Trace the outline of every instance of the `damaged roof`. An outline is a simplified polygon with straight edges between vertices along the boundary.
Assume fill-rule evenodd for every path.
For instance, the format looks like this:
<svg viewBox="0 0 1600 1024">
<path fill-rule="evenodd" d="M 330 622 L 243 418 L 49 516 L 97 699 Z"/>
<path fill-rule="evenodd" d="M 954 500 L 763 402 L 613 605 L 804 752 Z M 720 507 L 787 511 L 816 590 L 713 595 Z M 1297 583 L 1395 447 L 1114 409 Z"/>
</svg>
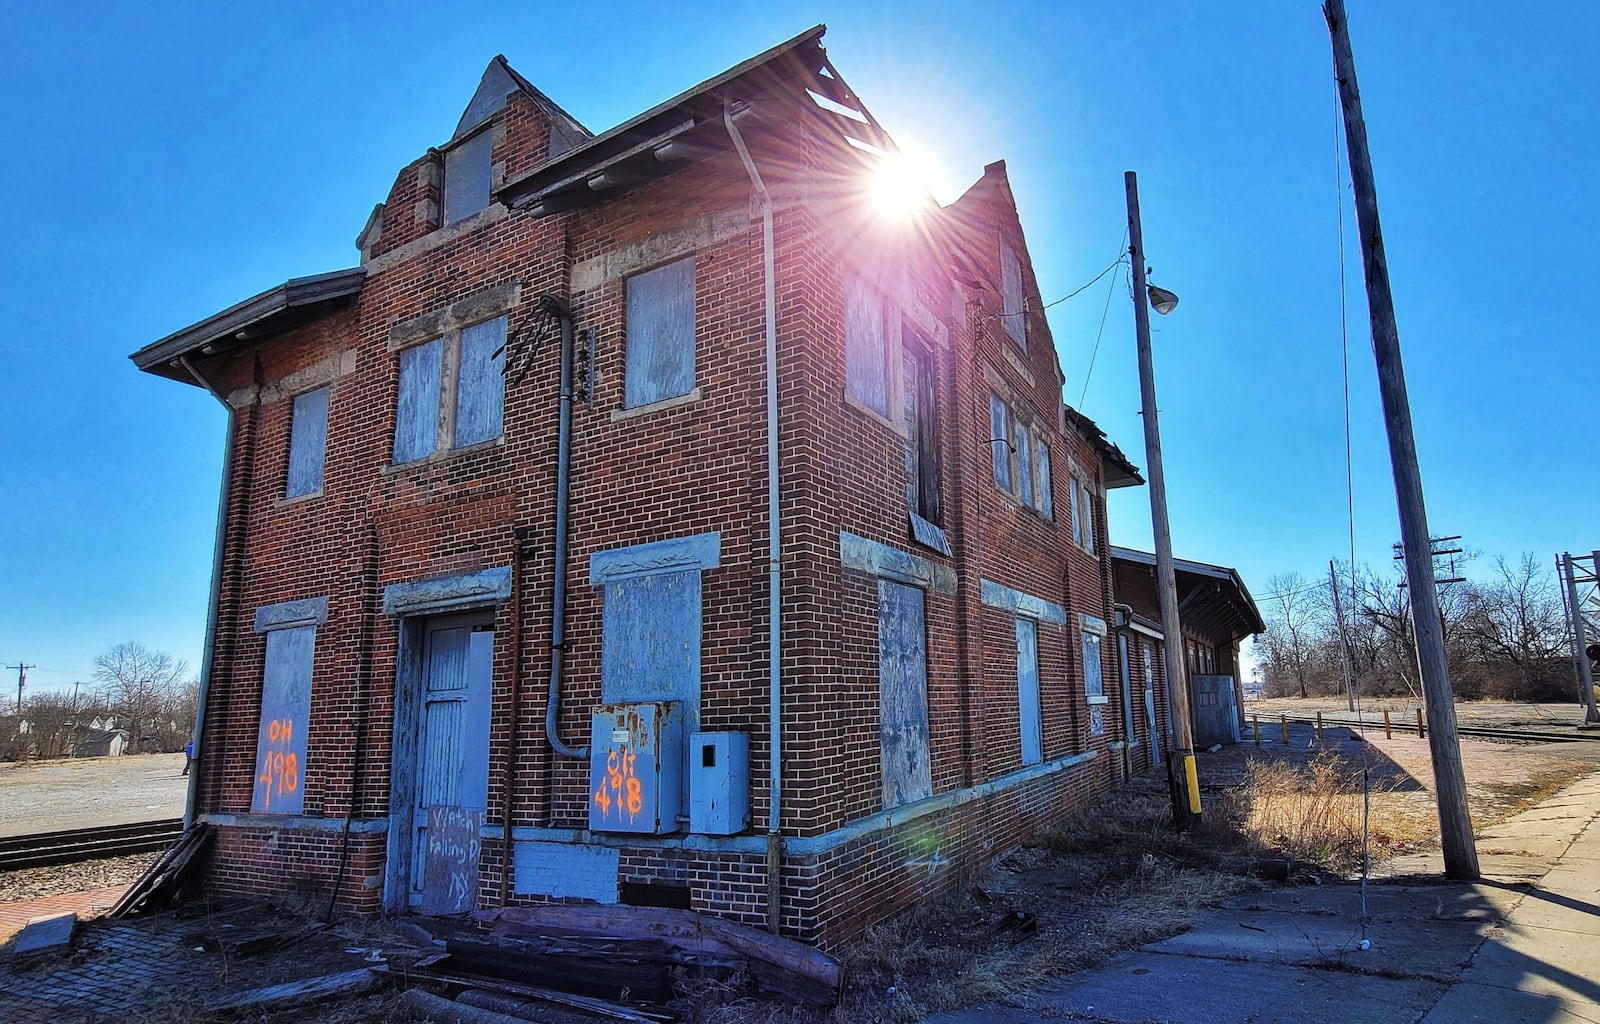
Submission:
<svg viewBox="0 0 1600 1024">
<path fill-rule="evenodd" d="M 1238 572 L 1233 568 L 1190 560 L 1173 558 L 1178 593 L 1180 621 L 1186 626 L 1206 635 L 1226 634 L 1235 639 L 1264 632 L 1265 624 L 1252 597 Z M 1112 560 L 1153 568 L 1157 564 L 1154 553 L 1112 545 Z"/>
<path fill-rule="evenodd" d="M 1103 462 L 1107 488 L 1117 488 L 1141 485 L 1145 482 L 1138 467 L 1123 453 L 1119 446 L 1109 440 L 1105 432 L 1091 419 L 1069 405 L 1063 405 L 1068 425 L 1077 431 L 1095 447 Z"/>
</svg>

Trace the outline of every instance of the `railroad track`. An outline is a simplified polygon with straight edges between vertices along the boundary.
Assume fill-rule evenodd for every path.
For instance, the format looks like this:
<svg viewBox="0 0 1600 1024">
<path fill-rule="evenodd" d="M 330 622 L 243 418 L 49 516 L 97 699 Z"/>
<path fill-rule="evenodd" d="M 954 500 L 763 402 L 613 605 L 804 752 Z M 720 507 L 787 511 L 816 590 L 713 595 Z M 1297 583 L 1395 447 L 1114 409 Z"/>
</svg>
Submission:
<svg viewBox="0 0 1600 1024">
<path fill-rule="evenodd" d="M 105 826 L 0 838 L 0 872 L 161 850 L 182 836 L 182 818 L 172 818 L 129 824 Z"/>
<path fill-rule="evenodd" d="M 1462 736 L 1533 743 L 1560 742 L 1576 742 L 1588 740 L 1600 740 L 1600 730 L 1552 732 L 1507 728 L 1465 726 L 1458 724 L 1457 733 Z M 1368 718 L 1363 722 L 1352 719 L 1323 716 L 1322 721 L 1323 728 L 1346 728 L 1371 731 L 1385 729 L 1381 714 L 1375 718 Z M 1415 720 L 1410 718 L 1393 718 L 1389 727 L 1394 732 L 1415 734 L 1419 731 Z M 1290 723 L 1316 725 L 1316 717 L 1286 715 Z M 1280 721 L 1284 716 L 1262 717 L 1261 725 L 1264 730 Z"/>
</svg>

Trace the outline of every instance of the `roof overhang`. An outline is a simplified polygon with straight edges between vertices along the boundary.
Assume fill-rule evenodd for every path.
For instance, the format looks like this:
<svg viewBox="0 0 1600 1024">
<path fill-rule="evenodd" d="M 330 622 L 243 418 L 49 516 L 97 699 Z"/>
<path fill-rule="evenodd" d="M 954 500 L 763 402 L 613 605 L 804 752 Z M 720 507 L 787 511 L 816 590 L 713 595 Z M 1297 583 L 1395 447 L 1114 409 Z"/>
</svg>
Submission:
<svg viewBox="0 0 1600 1024">
<path fill-rule="evenodd" d="M 1105 433 L 1094 421 L 1067 404 L 1064 409 L 1067 422 L 1092 444 L 1101 458 L 1106 488 L 1113 489 L 1141 485 L 1145 482 L 1139 469 Z"/>
<path fill-rule="evenodd" d="M 800 97 L 803 91 L 813 93 L 814 123 L 827 135 L 876 150 L 893 150 L 894 144 L 828 61 L 820 42 L 826 26 L 818 25 L 577 146 L 499 188 L 494 197 L 503 204 L 540 216 L 588 207 L 619 192 L 669 174 L 691 162 L 733 150 L 724 115 L 731 115 L 743 131 L 792 128 L 772 98 L 781 94 Z"/>
<path fill-rule="evenodd" d="M 1176 558 L 1173 562 L 1179 601 L 1179 618 L 1185 627 L 1205 636 L 1228 636 L 1235 640 L 1265 631 L 1265 625 L 1252 597 L 1238 572 L 1232 568 Z M 1154 568 L 1157 557 L 1152 553 L 1113 545 L 1111 552 L 1112 560 Z"/>
<path fill-rule="evenodd" d="M 352 268 L 318 275 L 292 279 L 277 287 L 254 296 L 142 348 L 129 357 L 140 370 L 199 385 L 181 363 L 185 358 L 213 355 L 283 333 L 319 317 L 345 304 L 360 291 L 367 272 L 361 268 Z"/>
</svg>

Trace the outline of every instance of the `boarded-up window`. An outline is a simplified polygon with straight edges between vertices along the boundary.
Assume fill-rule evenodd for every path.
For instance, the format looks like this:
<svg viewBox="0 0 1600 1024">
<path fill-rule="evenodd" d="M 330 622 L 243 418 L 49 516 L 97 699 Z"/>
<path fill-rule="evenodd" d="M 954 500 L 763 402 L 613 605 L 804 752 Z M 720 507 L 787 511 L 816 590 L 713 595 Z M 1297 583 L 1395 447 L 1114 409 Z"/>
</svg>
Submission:
<svg viewBox="0 0 1600 1024">
<path fill-rule="evenodd" d="M 926 685 L 926 643 L 924 595 L 920 589 L 885 580 L 879 580 L 880 732 L 883 806 L 888 809 L 932 796 Z"/>
<path fill-rule="evenodd" d="M 845 352 L 847 393 L 881 415 L 889 416 L 888 359 L 887 332 L 884 301 L 879 294 L 858 280 L 851 278 L 847 284 L 845 298 Z"/>
<path fill-rule="evenodd" d="M 1018 472 L 1018 495 L 1023 504 L 1030 505 L 1034 504 L 1033 481 L 1033 459 L 1029 428 L 1019 419 L 1013 418 L 1013 426 Z"/>
<path fill-rule="evenodd" d="M 1026 321 L 1022 269 L 1016 253 L 1008 244 L 1001 243 L 1002 299 L 1002 319 L 1007 334 L 1019 346 L 1026 347 Z"/>
<path fill-rule="evenodd" d="M 934 525 L 942 523 L 939 460 L 937 440 L 934 359 L 930 349 L 921 344 L 907 344 L 902 351 L 904 415 L 908 509 Z"/>
<path fill-rule="evenodd" d="M 445 156 L 444 204 L 444 224 L 452 224 L 487 208 L 489 196 L 492 132 L 485 130 L 449 150 Z"/>
<path fill-rule="evenodd" d="M 459 367 L 453 445 L 458 448 L 500 437 L 503 429 L 504 367 L 507 318 L 502 316 L 466 328 L 461 334 Z"/>
<path fill-rule="evenodd" d="M 701 676 L 702 602 L 699 568 L 620 578 L 605 584 L 602 626 L 602 702 L 609 703 L 656 701 L 683 701 L 688 731 L 698 729 Z"/>
<path fill-rule="evenodd" d="M 627 278 L 627 299 L 625 404 L 629 409 L 689 394 L 695 383 L 695 259 L 691 257 Z"/>
<path fill-rule="evenodd" d="M 1038 764 L 1043 758 L 1037 647 L 1037 624 L 1031 619 L 1020 618 L 1015 621 L 1021 754 L 1022 764 Z"/>
<path fill-rule="evenodd" d="M 302 780 L 304 776 L 309 716 L 315 625 L 273 630 L 267 634 L 254 789 L 251 807 L 253 813 L 299 815 L 303 808 Z"/>
<path fill-rule="evenodd" d="M 463 448 L 499 438 L 503 432 L 504 372 L 508 317 L 504 316 L 478 323 L 400 353 L 399 392 L 393 462 L 400 464 L 423 458 L 442 448 Z"/>
<path fill-rule="evenodd" d="M 1010 466 L 1010 440 L 1008 430 L 1009 418 L 1007 408 L 999 397 L 991 394 L 991 440 L 989 446 L 992 454 L 993 476 L 996 485 L 1009 492 L 1012 488 Z"/>
<path fill-rule="evenodd" d="M 1075 541 L 1091 554 L 1095 552 L 1095 534 L 1093 492 L 1088 486 L 1074 479 L 1074 521 L 1073 532 Z"/>
<path fill-rule="evenodd" d="M 1038 506 L 1045 518 L 1053 520 L 1053 499 L 1049 448 L 1045 437 L 1041 435 L 1037 439 L 1036 450 L 1037 468 L 1036 489 L 1038 496 Z"/>
<path fill-rule="evenodd" d="M 402 351 L 399 358 L 398 399 L 393 457 L 396 464 L 413 461 L 431 454 L 437 446 L 442 359 L 444 339 L 435 339 L 427 343 Z"/>
<path fill-rule="evenodd" d="M 293 497 L 320 492 L 323 486 L 329 393 L 328 388 L 321 388 L 295 397 L 292 408 L 289 461 L 285 496 Z"/>
<path fill-rule="evenodd" d="M 1102 666 L 1102 636 L 1086 629 L 1083 634 L 1083 654 L 1086 696 L 1092 701 L 1104 698 Z"/>
</svg>

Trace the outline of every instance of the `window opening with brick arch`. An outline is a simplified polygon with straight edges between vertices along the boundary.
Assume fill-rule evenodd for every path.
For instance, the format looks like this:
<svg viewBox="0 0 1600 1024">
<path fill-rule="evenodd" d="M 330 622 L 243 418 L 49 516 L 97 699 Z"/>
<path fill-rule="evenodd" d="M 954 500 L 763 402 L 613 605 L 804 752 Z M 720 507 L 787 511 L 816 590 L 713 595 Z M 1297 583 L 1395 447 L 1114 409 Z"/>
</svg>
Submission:
<svg viewBox="0 0 1600 1024">
<path fill-rule="evenodd" d="M 932 347 L 921 334 L 906 326 L 903 331 L 902 361 L 908 508 L 924 520 L 937 526 L 943 526 L 941 496 L 941 475 L 937 425 L 937 367 Z"/>
<path fill-rule="evenodd" d="M 626 408 L 636 408 L 691 394 L 695 384 L 695 258 L 690 256 L 632 276 L 626 279 L 626 319 L 624 400 Z"/>
<path fill-rule="evenodd" d="M 284 495 L 289 498 L 305 496 L 321 492 L 324 484 L 324 468 L 329 402 L 329 389 L 324 387 L 296 396 L 292 403 L 288 468 Z"/>
<path fill-rule="evenodd" d="M 398 465 L 423 459 L 437 451 L 467 447 L 499 438 L 503 434 L 504 371 L 508 317 L 502 315 L 402 350 L 399 354 L 399 376 L 393 462 Z"/>
</svg>

